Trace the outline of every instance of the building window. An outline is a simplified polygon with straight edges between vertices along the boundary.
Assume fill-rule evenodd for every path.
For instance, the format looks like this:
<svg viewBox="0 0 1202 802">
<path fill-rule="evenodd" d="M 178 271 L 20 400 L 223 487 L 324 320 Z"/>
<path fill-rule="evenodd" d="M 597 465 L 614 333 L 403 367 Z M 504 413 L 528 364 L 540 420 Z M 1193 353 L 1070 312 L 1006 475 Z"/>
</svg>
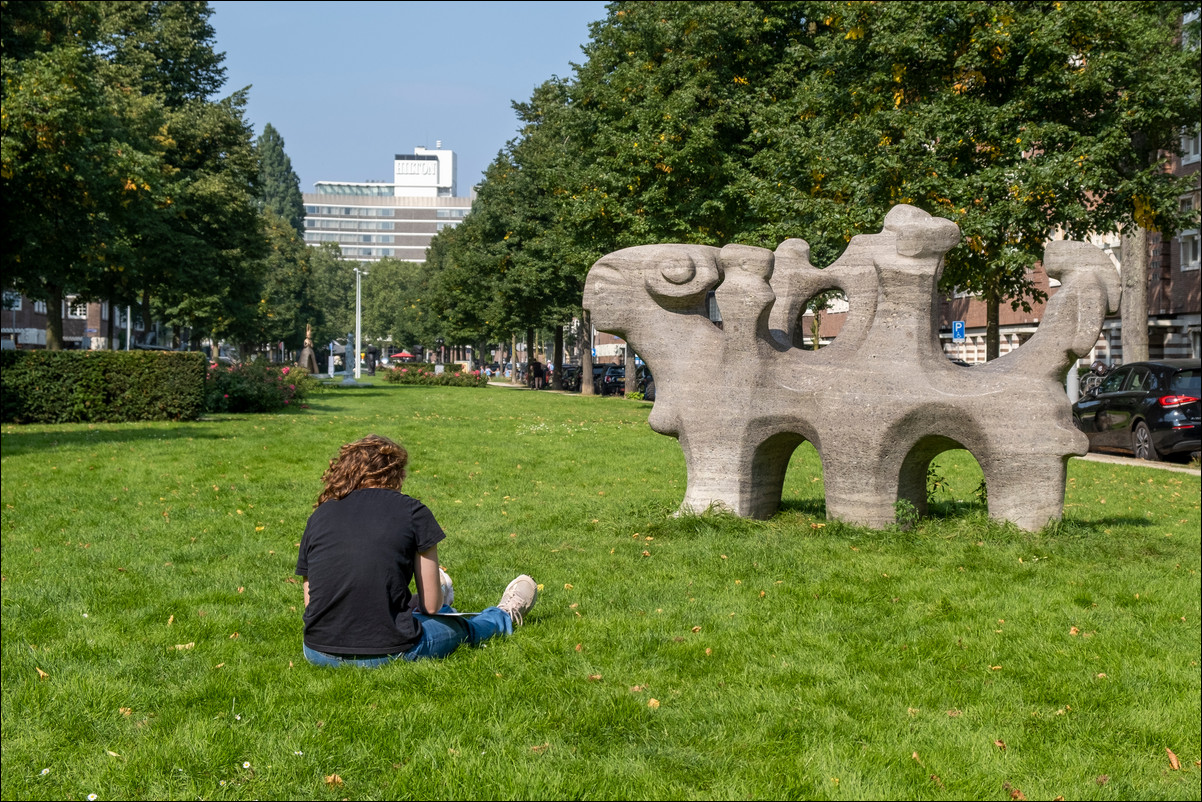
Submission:
<svg viewBox="0 0 1202 802">
<path fill-rule="evenodd" d="M 71 298 L 64 300 L 64 317 L 71 319 L 77 319 L 86 320 L 87 316 L 87 307 L 85 302 L 78 302 Z"/>
<path fill-rule="evenodd" d="M 1183 231 L 1178 238 L 1179 246 L 1179 260 L 1181 271 L 1199 270 L 1200 262 L 1200 242 L 1197 212 L 1193 199 L 1188 197 L 1181 200 L 1181 210 L 1185 213 L 1194 212 L 1193 228 Z"/>
<path fill-rule="evenodd" d="M 38 314 L 47 314 L 47 306 L 45 301 L 35 301 L 34 306 L 34 312 Z"/>
<path fill-rule="evenodd" d="M 1202 145 L 1202 128 L 1196 128 L 1191 132 L 1184 132 L 1181 137 L 1182 164 L 1191 164 L 1199 161 L 1200 155 L 1200 145 Z"/>
<path fill-rule="evenodd" d="M 1202 240 L 1197 229 L 1181 233 L 1180 239 L 1180 265 L 1182 271 L 1199 270 L 1200 263 Z"/>
<path fill-rule="evenodd" d="M 3 294 L 3 309 L 11 311 L 21 311 L 23 297 L 20 293 L 13 291 L 5 291 Z"/>
</svg>

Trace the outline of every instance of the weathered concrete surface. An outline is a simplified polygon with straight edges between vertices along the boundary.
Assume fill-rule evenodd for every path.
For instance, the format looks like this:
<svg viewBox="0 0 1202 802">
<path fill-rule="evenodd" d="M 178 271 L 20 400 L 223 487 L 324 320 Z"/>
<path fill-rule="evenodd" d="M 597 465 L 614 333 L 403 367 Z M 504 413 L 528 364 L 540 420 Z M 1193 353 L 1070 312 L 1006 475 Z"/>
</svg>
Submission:
<svg viewBox="0 0 1202 802">
<path fill-rule="evenodd" d="M 685 454 L 688 480 L 682 510 L 703 511 L 717 504 L 745 517 L 766 518 L 777 512 L 790 455 L 803 440 L 814 444 L 822 459 L 828 517 L 879 528 L 894 522 L 896 501 L 903 498 L 925 512 L 927 465 L 942 450 L 969 449 L 984 470 L 991 516 L 1034 531 L 1062 514 L 1067 459 L 1087 452 L 1087 439 L 1074 428 L 1063 382 L 1069 367 L 1095 343 L 1106 311 L 1118 308 L 1120 288 L 1116 273 L 1100 250 L 1083 242 L 1049 242 L 1043 262 L 1047 273 L 1063 282 L 1035 335 L 1018 350 L 985 365 L 968 368 L 949 362 L 938 343 L 937 284 L 944 254 L 960 241 L 958 226 L 905 205 L 890 210 L 880 234 L 856 236 L 840 259 L 824 270 L 811 266 L 806 242 L 790 238 L 773 251 L 747 246 L 650 245 L 624 249 L 605 256 L 590 269 L 583 298 L 597 328 L 623 337 L 643 357 L 656 379 L 657 397 L 649 422 L 655 431 L 677 437 Z M 837 340 L 817 352 L 801 349 L 801 315 L 809 298 L 832 287 L 843 291 L 851 307 Z M 706 318 L 704 301 L 713 289 L 723 320 L 721 329 Z"/>
</svg>

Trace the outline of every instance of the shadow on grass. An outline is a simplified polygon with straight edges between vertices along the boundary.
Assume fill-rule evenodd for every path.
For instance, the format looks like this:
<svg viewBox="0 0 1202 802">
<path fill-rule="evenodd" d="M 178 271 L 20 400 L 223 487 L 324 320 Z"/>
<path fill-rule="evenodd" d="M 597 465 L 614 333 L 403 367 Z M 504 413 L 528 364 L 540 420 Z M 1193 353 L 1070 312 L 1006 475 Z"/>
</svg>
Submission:
<svg viewBox="0 0 1202 802">
<path fill-rule="evenodd" d="M 138 424 L 64 424 L 38 425 L 38 430 L 6 429 L 3 434 L 3 450 L 6 456 L 16 456 L 42 451 L 49 447 L 78 446 L 90 447 L 102 444 L 114 444 L 177 439 L 221 439 L 223 435 L 219 428 L 220 421 L 158 423 L 142 426 Z M 88 426 L 122 426 L 122 428 L 74 428 Z M 231 417 L 226 420 L 240 419 Z"/>
</svg>

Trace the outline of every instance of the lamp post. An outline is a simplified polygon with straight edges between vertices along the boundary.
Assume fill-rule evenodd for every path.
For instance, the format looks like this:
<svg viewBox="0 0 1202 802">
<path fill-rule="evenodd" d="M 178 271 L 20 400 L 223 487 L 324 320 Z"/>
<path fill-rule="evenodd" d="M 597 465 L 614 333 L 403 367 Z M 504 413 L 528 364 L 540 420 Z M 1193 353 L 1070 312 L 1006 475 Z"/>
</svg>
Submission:
<svg viewBox="0 0 1202 802">
<path fill-rule="evenodd" d="M 370 274 L 356 267 L 354 271 L 356 275 L 356 301 L 355 334 L 354 371 L 354 376 L 357 381 L 361 377 L 361 368 L 359 357 L 361 350 L 361 276 Z"/>
</svg>

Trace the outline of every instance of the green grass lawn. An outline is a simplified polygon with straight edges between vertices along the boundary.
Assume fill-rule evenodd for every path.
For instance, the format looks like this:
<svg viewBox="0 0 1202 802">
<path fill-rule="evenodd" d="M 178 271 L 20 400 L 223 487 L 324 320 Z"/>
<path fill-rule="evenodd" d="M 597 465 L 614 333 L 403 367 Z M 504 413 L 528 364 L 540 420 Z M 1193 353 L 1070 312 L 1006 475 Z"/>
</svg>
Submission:
<svg viewBox="0 0 1202 802">
<path fill-rule="evenodd" d="M 289 415 L 223 416 L 187 424 L 4 426 L 2 437 L 3 798 L 657 798 L 1200 798 L 1200 486 L 1191 474 L 1072 460 L 1064 520 L 1036 534 L 989 522 L 976 495 L 980 469 L 963 451 L 940 459 L 933 514 L 913 529 L 879 532 L 826 521 L 818 456 L 805 444 L 792 460 L 781 513 L 766 523 L 716 516 L 673 518 L 685 487 L 679 445 L 647 428 L 648 403 L 499 389 L 377 386 L 325 392 Z M 509 578 L 526 571 L 544 586 L 538 604 L 513 638 L 442 660 L 366 671 L 314 669 L 301 657 L 300 587 L 293 576 L 297 544 L 329 460 L 341 444 L 375 431 L 402 441 L 412 454 L 406 492 L 428 503 L 449 535 L 439 554 L 455 581 L 457 607 L 475 610 L 495 603 Z"/>
</svg>

